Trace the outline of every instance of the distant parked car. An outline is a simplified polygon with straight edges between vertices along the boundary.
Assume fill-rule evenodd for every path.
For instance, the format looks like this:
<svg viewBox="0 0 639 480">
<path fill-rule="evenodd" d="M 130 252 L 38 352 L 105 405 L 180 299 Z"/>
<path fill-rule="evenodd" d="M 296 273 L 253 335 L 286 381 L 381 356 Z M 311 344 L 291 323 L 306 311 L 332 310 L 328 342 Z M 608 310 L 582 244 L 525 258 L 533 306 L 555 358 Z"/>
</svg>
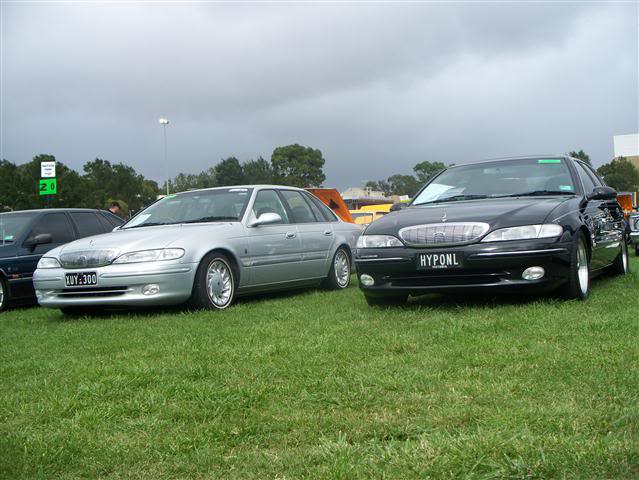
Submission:
<svg viewBox="0 0 639 480">
<path fill-rule="evenodd" d="M 628 221 L 630 229 L 630 235 L 629 233 L 630 241 L 634 247 L 636 256 L 639 256 L 639 212 L 630 214 Z"/>
<path fill-rule="evenodd" d="M 106 211 L 83 209 L 46 209 L 0 213 L 0 312 L 10 305 L 35 303 L 36 299 L 32 281 L 33 273 L 42 255 L 59 246 L 77 239 L 110 231 L 124 223 L 120 218 Z"/>
<path fill-rule="evenodd" d="M 237 295 L 322 284 L 331 289 L 345 289 L 350 283 L 352 253 L 361 229 L 356 225 L 343 222 L 326 205 L 305 190 L 278 186 L 238 186 L 191 191 L 168 196 L 144 210 L 116 231 L 89 239 L 79 240 L 53 250 L 41 259 L 33 278 L 40 306 L 60 309 L 67 314 L 80 313 L 94 307 L 169 305 L 187 303 L 196 308 L 223 309 L 229 306 Z"/>
<path fill-rule="evenodd" d="M 590 166 L 576 159 L 560 155 L 545 157 L 532 156 L 458 165 L 446 169 L 427 183 L 407 207 L 383 217 L 370 225 L 359 238 L 355 259 L 361 287 L 369 304 L 404 302 L 408 296 L 434 292 L 490 291 L 520 289 L 561 289 L 569 298 L 584 299 L 589 295 L 591 278 L 605 271 L 623 275 L 629 271 L 626 224 L 615 190 L 607 186 Z"/>
</svg>

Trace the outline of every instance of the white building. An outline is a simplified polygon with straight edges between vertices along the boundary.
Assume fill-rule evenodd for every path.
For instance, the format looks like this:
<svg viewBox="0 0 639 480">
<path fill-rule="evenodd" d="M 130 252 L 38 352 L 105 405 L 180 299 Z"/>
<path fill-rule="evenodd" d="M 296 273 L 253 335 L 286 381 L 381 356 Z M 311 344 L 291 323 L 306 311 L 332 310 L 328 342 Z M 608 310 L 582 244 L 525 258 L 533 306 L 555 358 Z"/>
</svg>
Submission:
<svg viewBox="0 0 639 480">
<path fill-rule="evenodd" d="M 635 165 L 635 167 L 639 168 L 639 134 L 627 134 L 625 135 L 618 135 L 614 136 L 614 158 L 624 157 Z"/>
</svg>

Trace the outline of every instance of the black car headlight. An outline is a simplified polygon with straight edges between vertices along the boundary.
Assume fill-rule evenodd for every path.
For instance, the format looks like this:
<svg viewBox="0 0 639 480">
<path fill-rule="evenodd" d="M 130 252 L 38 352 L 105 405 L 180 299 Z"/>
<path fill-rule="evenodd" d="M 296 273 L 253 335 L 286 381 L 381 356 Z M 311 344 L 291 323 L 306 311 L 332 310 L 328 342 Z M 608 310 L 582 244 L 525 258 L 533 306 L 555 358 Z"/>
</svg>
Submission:
<svg viewBox="0 0 639 480">
<path fill-rule="evenodd" d="M 374 248 L 397 247 L 402 247 L 403 243 L 397 238 L 391 235 L 361 235 L 357 241 L 357 249 L 366 248 Z"/>
<path fill-rule="evenodd" d="M 541 224 L 537 225 L 525 225 L 521 226 L 504 228 L 496 230 L 483 237 L 482 242 L 494 242 L 501 241 L 522 240 L 559 237 L 563 234 L 563 227 L 556 224 Z"/>
</svg>

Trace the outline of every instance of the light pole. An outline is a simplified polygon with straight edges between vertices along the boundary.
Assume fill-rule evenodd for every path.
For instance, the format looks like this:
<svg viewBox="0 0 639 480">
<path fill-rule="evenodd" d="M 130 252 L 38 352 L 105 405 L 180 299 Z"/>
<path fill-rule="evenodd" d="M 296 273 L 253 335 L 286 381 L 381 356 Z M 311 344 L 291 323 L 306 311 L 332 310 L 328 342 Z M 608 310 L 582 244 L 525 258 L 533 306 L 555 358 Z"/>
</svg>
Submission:
<svg viewBox="0 0 639 480">
<path fill-rule="evenodd" d="M 166 127 L 169 123 L 169 119 L 162 117 L 159 119 L 159 123 L 163 126 L 164 148 L 165 171 L 166 175 L 166 192 L 167 196 L 170 194 L 169 189 L 169 170 L 167 150 L 167 144 Z"/>
</svg>

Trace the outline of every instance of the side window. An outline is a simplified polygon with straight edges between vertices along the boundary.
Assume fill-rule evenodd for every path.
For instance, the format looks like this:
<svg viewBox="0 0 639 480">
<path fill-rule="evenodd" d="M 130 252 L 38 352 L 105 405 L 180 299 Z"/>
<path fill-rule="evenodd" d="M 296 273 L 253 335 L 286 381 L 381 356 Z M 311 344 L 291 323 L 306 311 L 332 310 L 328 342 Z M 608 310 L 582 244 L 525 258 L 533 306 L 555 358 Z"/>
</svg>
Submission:
<svg viewBox="0 0 639 480">
<path fill-rule="evenodd" d="M 312 195 L 309 194 L 308 196 L 317 207 L 323 212 L 324 216 L 328 221 L 333 222 L 338 222 L 339 220 L 335 213 L 326 205 L 323 202 Z"/>
<path fill-rule="evenodd" d="M 257 194 L 253 207 L 253 213 L 256 218 L 265 213 L 277 213 L 282 219 L 282 223 L 290 223 L 285 209 L 277 193 L 273 190 L 260 190 Z"/>
<path fill-rule="evenodd" d="M 592 192 L 595 186 L 594 182 L 591 178 L 589 173 L 585 169 L 579 162 L 574 162 L 579 175 L 583 183 L 586 194 Z"/>
<path fill-rule="evenodd" d="M 30 234 L 29 237 L 33 237 L 39 234 L 51 234 L 52 238 L 52 244 L 63 244 L 74 240 L 74 236 L 72 227 L 65 213 L 51 213 L 45 215 L 37 221 Z"/>
<path fill-rule="evenodd" d="M 312 200 L 308 194 L 301 194 L 305 197 L 304 198 L 309 205 L 314 215 L 319 222 L 325 222 L 330 221 L 330 219 L 326 217 L 316 204 Z"/>
<path fill-rule="evenodd" d="M 116 216 L 109 212 L 99 212 L 99 215 L 101 219 L 106 219 L 106 220 L 111 227 L 109 230 L 124 223 L 122 219 L 121 218 Z"/>
<path fill-rule="evenodd" d="M 596 186 L 603 186 L 607 185 L 605 183 L 594 170 L 593 168 L 585 164 L 585 168 L 591 173 L 591 176 L 594 180 Z"/>
<path fill-rule="evenodd" d="M 287 190 L 281 190 L 280 192 L 288 205 L 293 216 L 293 220 L 297 223 L 315 223 L 317 220 L 310 207 L 300 192 Z"/>
<path fill-rule="evenodd" d="M 71 216 L 77 228 L 78 232 L 80 238 L 104 233 L 104 229 L 95 213 L 91 212 L 72 212 Z"/>
</svg>

